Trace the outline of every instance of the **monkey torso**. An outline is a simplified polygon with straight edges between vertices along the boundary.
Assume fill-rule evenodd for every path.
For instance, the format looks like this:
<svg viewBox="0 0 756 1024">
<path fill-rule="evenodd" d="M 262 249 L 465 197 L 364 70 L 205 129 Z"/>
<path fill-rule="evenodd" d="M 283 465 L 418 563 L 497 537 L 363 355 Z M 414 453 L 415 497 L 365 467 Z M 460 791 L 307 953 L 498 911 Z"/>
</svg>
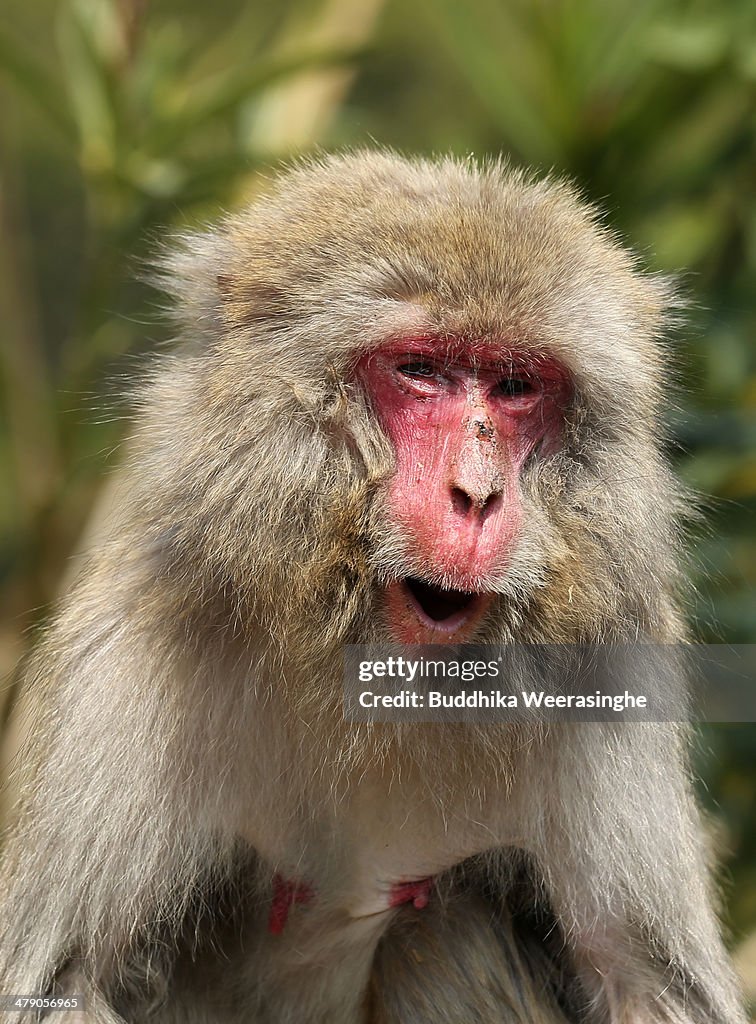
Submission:
<svg viewBox="0 0 756 1024">
<path fill-rule="evenodd" d="M 250 815 L 243 837 L 260 855 L 262 881 L 257 906 L 244 930 L 251 946 L 239 965 L 264 1013 L 269 1002 L 272 1020 L 286 1020 L 287 1012 L 306 1014 L 307 1000 L 328 1001 L 330 1021 L 356 1020 L 370 979 L 378 945 L 399 916 L 431 916 L 453 896 L 448 880 L 450 870 L 486 851 L 518 846 L 516 803 L 520 798 L 511 785 L 472 783 L 467 772 L 453 761 L 465 752 L 459 742 L 450 746 L 445 785 L 438 787 L 439 775 L 411 758 L 389 764 L 365 761 L 361 770 L 338 779 L 315 773 L 305 780 L 301 763 L 297 774 L 305 783 L 298 803 L 275 834 L 264 826 L 265 810 L 261 806 L 259 823 Z M 292 800 L 291 775 L 284 772 L 275 800 Z"/>
<path fill-rule="evenodd" d="M 483 785 L 475 793 L 461 787 L 455 795 L 435 793 L 417 771 L 398 776 L 391 770 L 369 769 L 335 798 L 325 797 L 314 814 L 298 814 L 273 845 L 269 836 L 257 836 L 253 830 L 245 837 L 288 882 L 308 892 L 306 915 L 314 914 L 319 902 L 357 918 L 386 913 L 399 904 L 403 886 L 410 903 L 411 885 L 431 880 L 472 856 L 516 842 L 511 793 L 488 791 Z"/>
</svg>

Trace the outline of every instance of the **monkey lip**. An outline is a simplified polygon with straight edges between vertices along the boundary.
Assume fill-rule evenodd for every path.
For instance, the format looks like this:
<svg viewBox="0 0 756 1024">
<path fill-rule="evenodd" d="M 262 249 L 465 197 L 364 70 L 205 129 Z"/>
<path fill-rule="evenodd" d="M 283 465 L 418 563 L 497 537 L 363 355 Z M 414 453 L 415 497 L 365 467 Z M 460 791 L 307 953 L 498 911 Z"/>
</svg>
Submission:
<svg viewBox="0 0 756 1024">
<path fill-rule="evenodd" d="M 412 611 L 417 622 L 415 629 L 401 629 L 402 640 L 411 639 L 420 642 L 431 639 L 439 634 L 450 636 L 477 621 L 490 599 L 487 595 L 440 587 L 414 577 L 407 577 L 395 585 L 400 606 L 396 611 L 403 612 L 402 618 L 406 619 L 408 610 Z"/>
</svg>

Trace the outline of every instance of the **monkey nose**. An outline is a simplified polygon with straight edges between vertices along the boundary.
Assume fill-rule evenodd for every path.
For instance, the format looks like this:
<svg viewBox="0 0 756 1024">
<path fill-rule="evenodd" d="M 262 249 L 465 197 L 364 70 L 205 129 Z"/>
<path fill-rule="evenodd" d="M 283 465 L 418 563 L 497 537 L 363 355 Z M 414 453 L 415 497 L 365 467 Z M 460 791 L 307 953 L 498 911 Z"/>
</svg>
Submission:
<svg viewBox="0 0 756 1024">
<path fill-rule="evenodd" d="M 468 522 L 477 521 L 481 523 L 502 503 L 503 479 L 498 464 L 493 425 L 489 419 L 481 417 L 470 422 L 464 440 L 457 451 L 449 482 L 452 507 L 456 516 Z"/>
<path fill-rule="evenodd" d="M 452 506 L 456 515 L 465 520 L 478 520 L 482 523 L 500 504 L 502 499 L 501 490 L 492 483 L 489 488 L 474 488 L 468 485 L 462 486 L 458 482 L 450 487 Z"/>
<path fill-rule="evenodd" d="M 450 482 L 451 503 L 456 516 L 468 522 L 476 521 L 482 523 L 502 502 L 502 478 L 490 459 L 481 456 L 480 452 L 468 451 L 458 464 Z"/>
</svg>

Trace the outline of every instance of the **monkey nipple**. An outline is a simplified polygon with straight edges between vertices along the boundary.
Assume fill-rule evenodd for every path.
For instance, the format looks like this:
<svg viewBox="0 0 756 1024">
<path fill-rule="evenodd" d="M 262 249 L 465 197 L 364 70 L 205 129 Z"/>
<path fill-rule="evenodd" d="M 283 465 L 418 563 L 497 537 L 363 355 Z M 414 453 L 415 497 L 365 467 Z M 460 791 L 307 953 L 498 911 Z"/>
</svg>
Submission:
<svg viewBox="0 0 756 1024">
<path fill-rule="evenodd" d="M 391 889 L 389 897 L 389 906 L 393 908 L 400 906 L 406 903 L 412 903 L 415 909 L 424 909 L 428 904 L 434 882 L 434 878 L 430 877 L 416 881 L 396 883 Z"/>
<path fill-rule="evenodd" d="M 273 879 L 273 895 L 268 918 L 268 930 L 270 934 L 281 934 L 287 922 L 290 908 L 297 903 L 306 904 L 313 898 L 314 890 L 307 884 L 286 879 L 276 872 Z"/>
</svg>

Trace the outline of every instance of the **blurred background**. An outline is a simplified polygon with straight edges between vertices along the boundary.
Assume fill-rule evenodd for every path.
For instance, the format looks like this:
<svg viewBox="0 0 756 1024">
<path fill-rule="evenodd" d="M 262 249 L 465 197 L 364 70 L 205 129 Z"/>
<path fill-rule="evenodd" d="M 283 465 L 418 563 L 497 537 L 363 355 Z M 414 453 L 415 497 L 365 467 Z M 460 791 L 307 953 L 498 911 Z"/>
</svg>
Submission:
<svg viewBox="0 0 756 1024">
<path fill-rule="evenodd" d="M 128 404 L 122 397 L 145 354 L 168 339 L 157 296 L 140 278 L 140 266 L 167 228 L 199 223 L 246 199 L 285 158 L 317 148 L 382 144 L 410 153 L 508 154 L 514 163 L 571 175 L 654 271 L 678 272 L 691 309 L 672 346 L 679 382 L 671 411 L 672 456 L 684 479 L 705 498 L 705 520 L 690 538 L 691 570 L 697 586 L 690 613 L 699 637 L 709 642 L 756 643 L 756 4 L 749 0 L 279 0 L 3 0 L 0 29 L 0 714 L 6 734 L 17 686 L 15 670 L 54 600 L 127 429 Z M 730 937 L 752 998 L 756 999 L 756 726 L 716 726 L 702 730 L 696 752 L 700 789 L 723 862 L 721 878 Z"/>
</svg>

